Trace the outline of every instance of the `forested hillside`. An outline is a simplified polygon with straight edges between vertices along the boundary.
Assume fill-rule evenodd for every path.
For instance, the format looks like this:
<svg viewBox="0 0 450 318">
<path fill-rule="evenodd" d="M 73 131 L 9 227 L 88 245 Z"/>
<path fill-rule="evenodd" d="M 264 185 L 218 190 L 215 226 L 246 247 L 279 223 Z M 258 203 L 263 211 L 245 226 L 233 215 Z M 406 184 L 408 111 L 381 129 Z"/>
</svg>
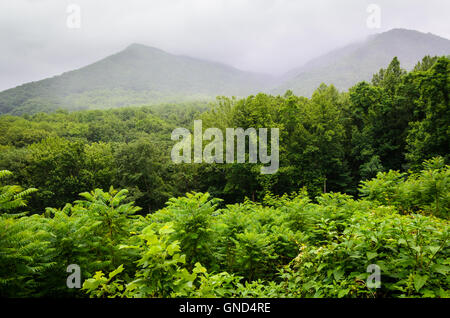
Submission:
<svg viewBox="0 0 450 318">
<path fill-rule="evenodd" d="M 321 83 L 332 84 L 339 90 L 346 90 L 360 81 L 369 81 L 374 73 L 380 68 L 389 63 L 393 56 L 397 56 L 402 63 L 402 67 L 408 70 L 412 70 L 417 61 L 427 55 L 449 56 L 450 52 L 450 40 L 428 33 L 424 33 L 412 30 L 402 29 L 393 29 L 386 32 L 373 35 L 365 40 L 351 44 L 316 58 L 304 65 L 291 71 L 285 75 L 286 80 L 273 92 L 281 93 L 288 89 L 293 90 L 296 95 L 310 96 Z"/>
<path fill-rule="evenodd" d="M 410 72 L 403 70 L 397 57 L 373 76 L 371 82 L 361 82 L 341 93 L 332 85 L 321 84 L 309 98 L 296 96 L 291 90 L 277 96 L 261 93 L 243 98 L 218 97 L 213 104 L 192 103 L 71 112 L 62 109 L 52 113 L 0 116 L 0 296 L 185 297 L 449 297 L 450 250 L 449 245 L 450 169 L 449 163 L 450 127 L 449 89 L 450 58 L 425 56 Z M 274 175 L 261 175 L 259 164 L 175 164 L 170 160 L 171 132 L 176 126 L 192 129 L 193 119 L 203 119 L 203 128 L 250 127 L 280 127 L 280 170 Z M 67 289 L 68 264 L 79 264 L 83 275 L 83 289 Z M 373 263 L 381 268 L 381 288 L 367 286 L 367 267 Z"/>
<path fill-rule="evenodd" d="M 158 49 L 139 44 L 132 44 L 122 51 L 80 69 L 64 73 L 61 75 L 35 82 L 28 83 L 15 88 L 0 92 L 0 114 L 5 113 L 20 114 L 52 111 L 58 108 L 71 110 L 90 109 L 102 109 L 135 105 L 193 101 L 213 100 L 216 95 L 236 95 L 243 96 L 260 91 L 271 84 L 273 79 L 268 75 L 245 72 L 226 65 L 185 56 L 174 55 Z"/>
<path fill-rule="evenodd" d="M 450 40 L 438 36 L 405 29 L 394 29 L 383 33 L 374 35 L 363 41 L 352 43 L 343 48 L 328 53 L 292 70 L 283 76 L 274 76 L 239 70 L 227 65 L 190 57 L 171 54 L 162 50 L 140 44 L 132 44 L 121 51 L 82 68 L 64 73 L 60 75 L 34 82 L 28 83 L 0 92 L 0 114 L 8 114 L 19 115 L 53 111 L 59 108 L 70 110 L 101 109 L 129 106 L 153 105 L 164 103 L 197 102 L 211 101 L 218 95 L 243 97 L 261 92 L 279 95 L 290 89 L 296 95 L 311 97 L 315 89 L 322 83 L 333 85 L 340 91 L 344 91 L 361 81 L 370 81 L 372 74 L 389 63 L 393 56 L 397 56 L 402 63 L 402 67 L 410 71 L 423 56 L 448 56 L 450 52 Z"/>
</svg>

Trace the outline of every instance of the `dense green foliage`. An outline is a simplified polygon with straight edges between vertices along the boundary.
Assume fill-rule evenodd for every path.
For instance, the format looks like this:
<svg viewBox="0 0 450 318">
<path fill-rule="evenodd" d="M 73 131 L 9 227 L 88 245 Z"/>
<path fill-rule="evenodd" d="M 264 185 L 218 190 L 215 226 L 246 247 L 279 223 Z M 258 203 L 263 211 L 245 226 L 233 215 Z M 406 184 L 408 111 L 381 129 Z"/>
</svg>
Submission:
<svg viewBox="0 0 450 318">
<path fill-rule="evenodd" d="M 212 106 L 180 104 L 91 111 L 42 113 L 20 116 L 2 115 L 0 119 L 0 296 L 186 297 L 449 297 L 449 214 L 450 204 L 449 127 L 450 119 L 449 96 L 450 59 L 426 56 L 411 72 L 403 71 L 397 58 L 373 76 L 372 83 L 362 82 L 342 93 L 332 86 L 321 85 L 310 98 L 295 96 L 290 90 L 282 96 L 259 94 L 239 99 L 220 96 Z M 250 127 L 280 127 L 280 170 L 272 175 L 261 175 L 259 164 L 175 164 L 170 160 L 171 132 L 175 127 L 186 127 L 192 131 L 193 119 L 203 119 L 203 128 Z M 66 288 L 67 268 L 70 264 L 80 265 L 84 284 L 82 290 Z M 367 287 L 367 266 L 377 264 L 381 270 L 381 288 L 372 289 Z"/>
<path fill-rule="evenodd" d="M 448 163 L 449 149 L 449 59 L 426 57 L 412 72 L 406 73 L 395 58 L 387 68 L 374 75 L 372 83 L 361 82 L 342 94 L 332 86 L 321 85 L 310 99 L 295 96 L 289 90 L 283 97 L 260 94 L 241 99 L 221 97 L 210 108 L 186 104 L 153 106 L 100 111 L 40 113 L 31 116 L 0 116 L 0 168 L 13 171 L 15 183 L 41 190 L 28 202 L 31 212 L 39 212 L 49 206 L 59 207 L 78 198 L 78 193 L 96 188 L 107 189 L 111 186 L 128 189 L 133 200 L 147 212 L 157 211 L 170 198 L 191 191 L 208 192 L 228 203 L 243 201 L 247 197 L 253 200 L 261 200 L 267 191 L 280 195 L 294 191 L 306 186 L 312 198 L 323 192 L 333 191 L 356 195 L 359 180 L 375 177 L 378 172 L 418 170 L 424 160 L 440 155 Z M 174 143 L 169 137 L 174 127 L 186 127 L 192 131 L 193 119 L 203 119 L 203 128 L 216 127 L 223 129 L 227 127 L 280 127 L 280 169 L 275 175 L 260 175 L 260 166 L 253 164 L 173 164 L 170 159 L 170 150 Z"/>
<path fill-rule="evenodd" d="M 144 217 L 134 215 L 139 209 L 130 202 L 125 204 L 127 190 L 104 192 L 98 189 L 90 193 L 80 194 L 84 198 L 60 209 L 48 208 L 44 214 L 14 218 L 10 216 L 0 216 L 1 237 L 0 244 L 0 292 L 2 296 L 83 296 L 85 292 L 94 297 L 388 297 L 448 297 L 450 262 L 448 204 L 442 206 L 447 218 L 434 217 L 435 208 L 425 199 L 413 192 L 407 200 L 416 202 L 417 211 L 411 212 L 395 200 L 396 190 L 412 186 L 410 180 L 394 182 L 381 173 L 377 178 L 363 183 L 360 190 L 366 198 L 355 200 L 347 195 L 336 193 L 322 194 L 316 198 L 317 203 L 312 203 L 305 190 L 280 197 L 268 193 L 261 203 L 248 201 L 219 208 L 217 199 L 211 199 L 209 194 L 191 193 L 184 197 L 170 199 L 165 208 Z M 448 196 L 450 166 L 435 167 L 442 158 L 425 164 L 419 178 L 432 174 L 439 180 L 445 180 L 442 191 Z M 67 264 L 79 264 L 85 279 L 82 290 L 67 289 L 65 285 Z M 366 283 L 369 274 L 366 270 L 371 263 L 381 268 L 381 287 L 371 290 Z"/>
</svg>

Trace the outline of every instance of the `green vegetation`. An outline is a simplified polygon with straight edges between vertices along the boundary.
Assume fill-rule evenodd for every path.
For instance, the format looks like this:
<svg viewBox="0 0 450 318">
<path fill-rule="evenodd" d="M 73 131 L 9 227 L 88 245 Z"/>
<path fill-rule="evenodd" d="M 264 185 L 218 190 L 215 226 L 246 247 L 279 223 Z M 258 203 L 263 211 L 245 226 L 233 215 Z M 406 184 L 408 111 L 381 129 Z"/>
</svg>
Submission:
<svg viewBox="0 0 450 318">
<path fill-rule="evenodd" d="M 48 208 L 44 214 L 17 218 L 1 216 L 0 261 L 2 265 L 0 275 L 1 296 L 68 296 L 119 297 L 448 297 L 450 263 L 448 218 L 433 217 L 434 207 L 429 207 L 428 200 L 415 199 L 414 194 L 404 200 L 417 202 L 417 213 L 410 213 L 395 202 L 391 205 L 381 205 L 377 197 L 389 200 L 393 189 L 407 187 L 409 181 L 398 182 L 396 187 L 382 175 L 378 177 L 363 184 L 361 190 L 365 195 L 365 199 L 355 200 L 349 196 L 337 193 L 322 194 L 316 198 L 317 203 L 312 203 L 305 190 L 280 197 L 268 193 L 261 203 L 247 201 L 218 209 L 218 199 L 211 199 L 209 194 L 191 193 L 184 197 L 170 199 L 165 208 L 144 217 L 135 215 L 139 209 L 130 202 L 125 204 L 127 190 L 104 192 L 98 189 L 91 193 L 82 193 L 83 200 L 79 200 L 60 209 Z M 79 264 L 85 279 L 82 290 L 72 290 L 65 287 L 65 266 L 72 263 Z M 369 289 L 365 283 L 369 275 L 365 270 L 371 263 L 381 267 L 381 289 Z M 419 175 L 434 174 L 440 179 L 449 177 L 450 165 L 437 171 L 428 165 Z M 447 179 L 445 191 L 448 197 L 449 187 Z M 448 212 L 448 202 L 443 208 Z M 379 191 L 370 197 L 374 189 Z"/>
<path fill-rule="evenodd" d="M 362 82 L 342 93 L 332 86 L 321 85 L 310 98 L 296 96 L 289 90 L 282 96 L 259 94 L 241 98 L 220 97 L 211 105 L 182 104 L 71 112 L 63 110 L 22 116 L 2 115 L 0 121 L 0 296 L 117 297 L 449 297 L 450 280 L 449 215 L 450 206 L 449 125 L 450 121 L 449 92 L 450 59 L 425 57 L 411 72 L 403 71 L 397 58 L 373 76 L 372 83 Z M 173 164 L 170 159 L 171 131 L 178 126 L 192 129 L 193 119 L 203 119 L 203 128 L 250 127 L 280 127 L 280 170 L 274 175 L 261 175 L 259 164 Z M 66 285 L 68 264 L 79 264 L 84 282 L 82 289 L 69 289 Z M 381 288 L 369 289 L 367 266 L 377 264 L 381 271 Z"/>
</svg>

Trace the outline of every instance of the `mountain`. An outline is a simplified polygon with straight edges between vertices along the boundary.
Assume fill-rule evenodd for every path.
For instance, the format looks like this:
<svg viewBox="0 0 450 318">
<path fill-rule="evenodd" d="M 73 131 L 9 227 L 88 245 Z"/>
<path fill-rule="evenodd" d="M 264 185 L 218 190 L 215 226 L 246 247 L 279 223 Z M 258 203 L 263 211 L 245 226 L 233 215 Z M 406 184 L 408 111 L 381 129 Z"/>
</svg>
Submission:
<svg viewBox="0 0 450 318">
<path fill-rule="evenodd" d="M 70 110 L 108 108 L 124 106 L 191 101 L 212 100 L 216 95 L 244 96 L 262 91 L 280 95 L 290 88 L 297 95 L 309 96 L 321 83 L 334 84 L 339 90 L 345 90 L 360 81 L 371 80 L 372 75 L 388 65 L 394 56 L 398 57 L 403 68 L 410 69 L 426 55 L 450 55 L 450 40 L 431 34 L 402 29 L 394 29 L 389 31 L 371 36 L 365 40 L 333 51 L 289 72 L 280 78 L 275 78 L 269 75 L 247 72 L 219 63 L 168 53 L 159 49 L 138 44 L 132 44 L 122 51 L 80 69 L 64 73 L 58 76 L 26 84 L 0 92 L 0 114 L 8 113 L 12 114 L 33 113 L 40 111 L 51 111 L 61 107 Z"/>
<path fill-rule="evenodd" d="M 268 75 L 245 72 L 226 65 L 184 56 L 170 54 L 159 49 L 138 44 L 132 44 L 124 50 L 85 67 L 50 78 L 35 82 L 28 83 L 5 91 L 0 92 L 0 113 L 29 113 L 36 109 L 47 111 L 60 107 L 72 110 L 90 108 L 106 108 L 124 106 L 134 104 L 146 104 L 166 102 L 177 102 L 189 100 L 198 100 L 212 98 L 218 95 L 228 95 L 243 96 L 260 91 L 273 83 L 272 77 Z"/>
<path fill-rule="evenodd" d="M 436 56 L 450 55 L 450 40 L 432 34 L 403 29 L 393 29 L 386 32 L 370 36 L 366 40 L 349 45 L 312 60 L 303 66 L 293 70 L 284 75 L 284 81 L 274 89 L 272 93 L 283 93 L 290 88 L 297 95 L 309 96 L 321 83 L 332 84 L 340 90 L 345 90 L 361 81 L 370 81 L 373 74 L 378 72 L 381 68 L 385 68 L 396 55 L 404 69 L 411 70 L 417 62 L 427 55 Z"/>
</svg>

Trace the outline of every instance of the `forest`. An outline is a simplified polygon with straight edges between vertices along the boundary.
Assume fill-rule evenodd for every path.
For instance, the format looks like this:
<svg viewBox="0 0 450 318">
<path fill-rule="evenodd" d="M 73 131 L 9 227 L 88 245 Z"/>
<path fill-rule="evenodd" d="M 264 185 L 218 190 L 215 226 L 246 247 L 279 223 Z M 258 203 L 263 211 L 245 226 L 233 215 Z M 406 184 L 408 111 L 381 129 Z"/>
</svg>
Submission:
<svg viewBox="0 0 450 318">
<path fill-rule="evenodd" d="M 450 297 L 449 211 L 450 207 L 450 94 L 450 58 L 425 56 L 410 72 L 402 69 L 397 58 L 374 75 L 371 82 L 361 82 L 342 93 L 332 85 L 321 84 L 309 99 L 289 92 L 277 96 L 261 93 L 244 97 L 217 97 L 215 102 L 191 102 L 99 110 L 68 111 L 60 109 L 55 112 L 0 116 L 0 297 L 350 297 L 367 298 L 390 297 Z M 228 127 L 275 127 L 280 129 L 279 170 L 274 174 L 260 174 L 261 164 L 244 163 L 222 164 L 174 164 L 170 158 L 172 130 L 178 127 L 192 128 L 195 119 L 202 119 L 203 128 L 216 127 L 224 131 Z M 81 270 L 82 288 L 67 288 L 69 264 L 77 264 Z M 377 287 L 368 286 L 368 266 L 373 264 L 380 268 L 381 280 Z"/>
</svg>

